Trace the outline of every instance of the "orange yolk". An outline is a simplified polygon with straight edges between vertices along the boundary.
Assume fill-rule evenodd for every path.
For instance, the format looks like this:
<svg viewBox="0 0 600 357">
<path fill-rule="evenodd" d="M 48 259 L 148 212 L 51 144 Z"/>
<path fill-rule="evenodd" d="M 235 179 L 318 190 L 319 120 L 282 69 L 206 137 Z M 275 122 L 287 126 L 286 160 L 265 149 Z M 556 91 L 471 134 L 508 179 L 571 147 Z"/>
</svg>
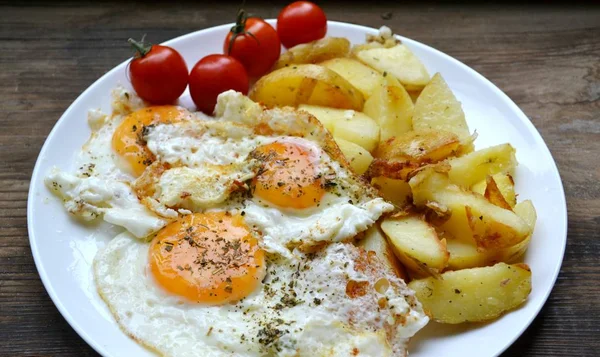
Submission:
<svg viewBox="0 0 600 357">
<path fill-rule="evenodd" d="M 154 106 L 138 110 L 128 115 L 115 131 L 112 138 L 112 144 L 115 151 L 128 162 L 134 174 L 138 176 L 153 162 L 155 158 L 153 154 L 149 151 L 143 138 L 144 127 L 161 123 L 171 123 L 180 121 L 190 113 L 186 110 L 175 106 Z"/>
<path fill-rule="evenodd" d="M 254 195 L 281 207 L 301 209 L 311 207 L 319 203 L 325 192 L 320 178 L 316 176 L 315 169 L 311 154 L 296 144 L 275 142 L 259 147 L 254 151 L 253 156 L 263 163 L 259 174 L 253 180 Z"/>
<path fill-rule="evenodd" d="M 264 253 L 258 246 L 257 241 L 250 233 L 241 216 L 220 212 L 198 213 L 185 216 L 162 229 L 153 240 L 149 253 L 149 263 L 151 272 L 160 285 L 166 290 L 195 302 L 213 305 L 218 305 L 238 301 L 253 292 L 263 279 L 265 270 Z"/>
</svg>

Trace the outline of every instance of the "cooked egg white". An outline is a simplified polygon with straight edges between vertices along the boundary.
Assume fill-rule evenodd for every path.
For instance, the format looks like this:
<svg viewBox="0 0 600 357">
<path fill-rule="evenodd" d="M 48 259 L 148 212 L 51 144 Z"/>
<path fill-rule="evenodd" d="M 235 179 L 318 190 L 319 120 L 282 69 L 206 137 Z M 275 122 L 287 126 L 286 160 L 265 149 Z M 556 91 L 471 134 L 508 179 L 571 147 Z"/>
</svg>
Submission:
<svg viewBox="0 0 600 357">
<path fill-rule="evenodd" d="M 427 323 L 428 319 L 417 300 L 404 283 L 374 258 L 350 244 L 334 243 L 314 254 L 306 254 L 295 250 L 291 259 L 277 258 L 270 260 L 266 277 L 258 289 L 240 302 L 218 306 L 208 306 L 194 303 L 168 293 L 158 285 L 148 270 L 149 244 L 138 240 L 125 233 L 113 239 L 95 258 L 94 273 L 98 289 L 124 331 L 140 342 L 165 356 L 228 356 L 232 355 L 255 356 L 275 355 L 282 356 L 347 356 L 351 351 L 361 356 L 403 356 L 408 339 Z"/>
</svg>

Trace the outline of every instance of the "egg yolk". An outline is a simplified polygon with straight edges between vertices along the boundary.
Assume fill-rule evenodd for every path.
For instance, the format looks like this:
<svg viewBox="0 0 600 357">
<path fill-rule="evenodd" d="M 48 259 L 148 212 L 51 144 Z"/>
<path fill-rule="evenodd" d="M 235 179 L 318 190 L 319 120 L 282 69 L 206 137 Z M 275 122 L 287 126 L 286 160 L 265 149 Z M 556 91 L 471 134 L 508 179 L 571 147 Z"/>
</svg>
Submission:
<svg viewBox="0 0 600 357">
<path fill-rule="evenodd" d="M 301 209 L 311 207 L 319 203 L 325 191 L 322 185 L 321 178 L 316 176 L 313 154 L 298 145 L 291 143 L 274 142 L 260 147 L 253 152 L 252 156 L 262 162 L 261 169 L 253 180 L 253 189 L 254 195 L 278 206 L 283 207 Z"/>
<path fill-rule="evenodd" d="M 112 144 L 115 151 L 128 162 L 133 173 L 138 176 L 156 159 L 147 147 L 143 138 L 144 128 L 153 125 L 160 123 L 171 123 L 180 121 L 190 113 L 183 108 L 172 106 L 154 106 L 141 109 L 129 114 L 117 128 L 114 133 L 112 139 Z"/>
<path fill-rule="evenodd" d="M 237 301 L 251 294 L 264 278 L 265 270 L 264 253 L 258 246 L 257 241 L 250 233 L 241 216 L 220 212 L 190 214 L 169 224 L 158 233 L 151 245 L 149 255 L 150 270 L 158 283 L 166 290 L 195 302 L 213 305 L 218 305 Z"/>
</svg>

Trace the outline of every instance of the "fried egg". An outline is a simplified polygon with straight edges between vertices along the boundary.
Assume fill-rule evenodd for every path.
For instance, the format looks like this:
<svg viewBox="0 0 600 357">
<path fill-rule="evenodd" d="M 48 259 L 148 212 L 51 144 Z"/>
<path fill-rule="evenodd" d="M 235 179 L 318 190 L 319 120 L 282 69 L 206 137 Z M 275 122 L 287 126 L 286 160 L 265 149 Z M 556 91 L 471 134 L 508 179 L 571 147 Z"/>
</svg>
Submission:
<svg viewBox="0 0 600 357">
<path fill-rule="evenodd" d="M 315 253 L 308 254 L 295 250 L 290 259 L 258 255 L 253 242 L 244 240 L 248 231 L 239 216 L 219 214 L 199 214 L 171 229 L 169 225 L 149 245 L 125 233 L 113 239 L 95 258 L 94 271 L 98 290 L 125 332 L 137 341 L 164 356 L 363 356 L 404 356 L 408 339 L 427 323 L 428 319 L 412 292 L 374 256 L 348 243 L 333 243 Z M 206 235 L 209 246 L 222 248 L 234 243 L 237 238 L 242 242 L 239 249 L 228 250 L 224 256 L 215 257 L 204 256 L 206 264 L 196 258 L 192 251 L 202 257 L 207 247 L 202 245 L 204 234 L 212 229 L 220 233 Z M 244 256 L 233 259 L 240 262 L 238 267 L 228 271 L 220 266 L 224 261 L 237 255 Z M 195 227 L 194 245 L 179 234 L 186 231 L 187 227 Z M 229 300 L 237 294 L 247 295 L 244 299 L 224 305 L 215 305 Z M 217 236 L 234 228 L 226 242 L 217 242 Z"/>
<path fill-rule="evenodd" d="M 88 120 L 93 133 L 79 154 L 73 174 L 55 167 L 46 178 L 46 185 L 62 199 L 68 212 L 87 221 L 99 218 L 124 228 L 94 259 L 94 279 L 99 293 L 124 331 L 145 346 L 164 356 L 272 356 L 405 356 L 407 340 L 429 321 L 413 294 L 395 274 L 373 256 L 352 244 L 355 237 L 392 208 L 373 188 L 353 173 L 328 131 L 311 115 L 288 108 L 267 109 L 232 90 L 219 95 L 214 118 L 174 106 L 148 107 L 134 95 L 119 88 L 113 92 L 113 115 L 91 111 Z"/>
</svg>

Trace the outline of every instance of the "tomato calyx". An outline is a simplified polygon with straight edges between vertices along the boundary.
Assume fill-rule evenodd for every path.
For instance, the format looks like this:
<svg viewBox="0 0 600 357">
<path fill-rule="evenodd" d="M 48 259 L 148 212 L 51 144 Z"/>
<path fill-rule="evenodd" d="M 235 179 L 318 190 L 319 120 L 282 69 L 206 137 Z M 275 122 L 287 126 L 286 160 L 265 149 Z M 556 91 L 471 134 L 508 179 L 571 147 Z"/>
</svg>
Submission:
<svg viewBox="0 0 600 357">
<path fill-rule="evenodd" d="M 152 46 L 153 45 L 148 45 L 144 44 L 145 34 L 140 41 L 137 41 L 130 37 L 127 41 L 132 47 L 135 51 L 135 57 L 138 58 L 144 57 L 151 50 Z"/>
<path fill-rule="evenodd" d="M 230 31 L 232 35 L 230 39 L 228 47 L 227 54 L 231 53 L 234 43 L 237 37 L 241 35 L 247 35 L 251 37 L 260 45 L 260 42 L 252 32 L 245 30 L 246 24 L 248 17 L 246 12 L 242 7 L 238 12 L 236 19 L 235 25 L 231 27 Z"/>
</svg>

